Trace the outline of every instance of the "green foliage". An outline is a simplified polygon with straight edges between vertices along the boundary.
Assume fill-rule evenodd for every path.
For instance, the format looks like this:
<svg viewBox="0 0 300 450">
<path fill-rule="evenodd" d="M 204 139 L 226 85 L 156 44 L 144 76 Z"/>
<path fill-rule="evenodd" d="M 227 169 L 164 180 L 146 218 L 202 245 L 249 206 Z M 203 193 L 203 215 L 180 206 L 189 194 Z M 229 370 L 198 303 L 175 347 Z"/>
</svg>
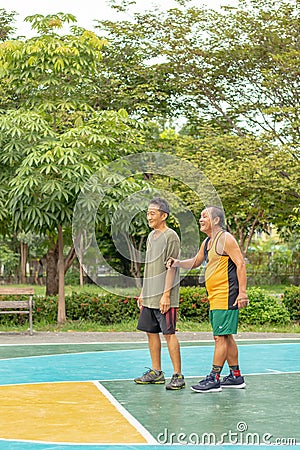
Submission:
<svg viewBox="0 0 300 450">
<path fill-rule="evenodd" d="M 100 24 L 109 34 L 110 45 L 104 49 L 104 64 L 107 68 L 105 88 L 110 92 L 105 96 L 137 115 L 145 110 L 152 116 L 171 117 L 171 122 L 178 114 L 188 119 L 184 134 L 195 139 L 180 140 L 173 131 L 166 131 L 160 135 L 168 141 L 168 147 L 160 141 L 159 146 L 192 162 L 207 175 L 221 197 L 230 227 L 245 254 L 255 231 L 265 229 L 270 222 L 281 227 L 291 228 L 290 211 L 299 204 L 299 122 L 298 118 L 299 64 L 299 9 L 295 2 L 284 0 L 246 1 L 240 0 L 235 7 L 225 7 L 218 11 L 199 6 L 191 6 L 190 2 L 184 1 L 168 11 L 154 10 L 136 13 L 131 21 L 105 21 Z M 173 183 L 175 193 L 186 199 L 186 188 Z M 202 206 L 194 205 L 194 192 L 189 203 L 194 210 L 198 207 L 197 214 Z"/>
<path fill-rule="evenodd" d="M 119 324 L 138 319 L 139 313 L 135 296 L 131 295 L 103 294 L 93 290 L 93 292 L 74 292 L 66 296 L 66 311 L 69 322 L 81 323 L 96 323 L 100 325 L 108 325 Z M 299 317 L 300 287 L 291 286 L 285 290 L 285 300 L 281 303 L 277 297 L 268 294 L 260 288 L 251 288 L 247 291 L 250 301 L 248 308 L 240 310 L 240 325 L 286 325 L 290 323 L 289 307 Z M 180 287 L 179 321 L 186 322 L 207 323 L 209 319 L 209 304 L 204 287 Z M 34 323 L 42 323 L 55 324 L 57 317 L 58 298 L 54 296 L 35 296 Z M 28 319 L 28 314 L 20 315 L 0 315 L 0 324 L 24 324 Z M 6 296 L 6 300 L 15 300 L 15 296 Z M 26 296 L 21 296 L 17 299 L 27 300 Z"/>
<path fill-rule="evenodd" d="M 103 325 L 115 323 L 120 323 L 134 317 L 138 319 L 139 311 L 137 305 L 136 298 L 128 297 L 122 297 L 111 294 L 107 294 L 103 296 L 95 296 L 91 297 L 83 295 L 78 295 L 74 294 L 67 299 L 66 310 L 67 316 L 73 320 L 91 320 Z"/>
<path fill-rule="evenodd" d="M 103 70 L 102 61 L 102 50 L 107 42 L 92 32 L 73 26 L 70 34 L 60 36 L 52 31 L 66 23 L 74 22 L 75 18 L 69 14 L 58 13 L 52 16 L 45 16 L 38 15 L 26 18 L 41 35 L 27 40 L 8 41 L 0 45 L 0 91 L 1 95 L 0 136 L 2 174 L 0 186 L 0 198 L 1 214 L 11 212 L 14 222 L 20 231 L 37 231 L 46 233 L 57 229 L 57 225 L 70 225 L 75 201 L 85 182 L 96 172 L 108 163 L 124 155 L 140 151 L 143 140 L 143 126 L 135 120 L 130 119 L 126 111 L 101 110 L 98 104 L 98 95 L 94 87 L 100 84 L 94 80 Z M 126 186 L 122 186 L 108 202 L 115 204 L 117 196 L 123 192 Z M 106 223 L 108 219 L 108 207 L 103 207 L 101 219 Z M 126 188 L 131 189 L 129 180 Z"/>
<path fill-rule="evenodd" d="M 15 29 L 16 28 L 12 25 L 15 20 L 15 15 L 17 14 L 15 11 L 9 12 L 2 8 L 0 8 L 0 41 L 4 41 L 12 34 Z"/>
<path fill-rule="evenodd" d="M 9 239 L 8 242 L 7 242 L 0 238 L 0 264 L 3 268 L 3 272 L 4 276 L 9 276 L 13 274 L 17 269 L 19 262 L 19 254 L 16 253 L 7 243 L 11 243 Z"/>
<path fill-rule="evenodd" d="M 134 14 L 133 21 L 101 21 L 101 25 L 108 33 L 113 61 L 109 58 L 105 63 L 115 76 L 107 76 L 112 98 L 120 99 L 121 88 L 129 88 L 133 96 L 132 106 L 149 111 L 154 109 L 172 117 L 179 113 L 189 118 L 195 123 L 203 118 L 211 117 L 225 128 L 230 129 L 241 135 L 247 129 L 253 132 L 267 133 L 272 139 L 298 146 L 299 136 L 297 108 L 299 84 L 298 70 L 299 62 L 299 11 L 297 3 L 286 0 L 240 0 L 235 7 L 225 7 L 217 11 L 201 6 L 195 6 L 184 0 L 178 6 L 165 11 L 154 9 Z M 130 102 L 126 94 L 123 101 Z"/>
<path fill-rule="evenodd" d="M 179 319 L 183 319 L 197 321 L 201 322 L 208 321 L 209 315 L 209 303 L 207 297 L 205 288 L 195 287 L 180 287 Z"/>
<path fill-rule="evenodd" d="M 256 285 L 265 280 L 268 279 L 270 284 L 279 280 L 287 282 L 289 276 L 297 276 L 300 271 L 300 257 L 299 246 L 297 246 L 294 240 L 290 239 L 285 243 L 281 240 L 273 238 L 270 238 L 265 240 L 259 239 L 254 240 L 250 247 L 247 256 L 248 260 L 247 269 L 247 274 L 253 276 Z"/>
<path fill-rule="evenodd" d="M 55 14 L 51 14 L 44 16 L 39 14 L 31 16 L 25 17 L 25 21 L 31 23 L 32 29 L 36 29 L 40 34 L 49 33 L 57 29 L 61 29 L 64 23 L 76 22 L 76 18 L 70 14 L 59 13 Z"/>
<path fill-rule="evenodd" d="M 300 321 L 300 286 L 291 286 L 287 288 L 286 288 L 284 292 L 282 301 L 283 305 L 287 308 L 290 314 L 291 319 L 293 320 Z"/>
<path fill-rule="evenodd" d="M 112 294 L 98 295 L 93 295 L 81 293 L 79 294 L 73 293 L 70 296 L 66 296 L 66 312 L 67 316 L 70 321 L 83 321 L 87 320 L 96 322 L 103 325 L 114 323 L 118 323 L 133 317 L 138 317 L 139 311 L 135 298 L 131 297 L 120 296 Z M 36 299 L 36 313 L 35 320 L 46 319 L 50 322 L 55 322 L 57 314 L 57 297 L 45 297 Z"/>
<path fill-rule="evenodd" d="M 130 297 L 120 296 L 112 294 L 101 295 L 79 294 L 73 293 L 69 296 L 66 296 L 66 313 L 69 321 L 92 321 L 101 325 L 106 325 L 114 323 L 120 323 L 129 319 L 138 318 L 139 312 L 137 305 L 136 298 Z M 58 300 L 57 296 L 49 296 L 45 297 L 35 297 L 34 322 L 38 322 L 43 321 L 49 323 L 55 323 L 57 319 Z M 0 323 L 5 324 L 9 323 L 16 324 L 23 324 L 28 318 L 27 314 L 10 315 L 0 316 Z M 28 297 L 19 296 L 18 298 L 11 296 L 6 296 L 3 300 L 27 300 Z"/>
<path fill-rule="evenodd" d="M 13 109 L 19 105 L 47 114 L 55 129 L 60 130 L 67 124 L 73 123 L 81 117 L 78 111 L 87 112 L 91 107 L 92 81 L 89 77 L 98 71 L 102 55 L 101 51 L 106 42 L 90 31 L 73 27 L 70 34 L 61 36 L 51 32 L 24 41 L 18 40 L 8 41 L 0 46 L 0 60 L 2 64 L 1 77 L 2 85 L 8 94 L 6 108 Z M 52 27 L 74 19 L 72 16 L 62 14 L 60 18 L 37 16 L 29 18 L 36 29 L 41 25 L 46 33 L 49 22 Z"/>
<path fill-rule="evenodd" d="M 80 284 L 80 280 L 79 269 L 73 265 L 67 272 L 65 275 L 65 284 L 68 285 L 78 286 Z"/>
<path fill-rule="evenodd" d="M 207 125 L 199 129 L 199 136 L 180 136 L 177 140 L 173 141 L 162 139 L 161 144 L 164 150 L 192 163 L 198 169 L 200 174 L 206 175 L 218 193 L 225 209 L 228 229 L 234 234 L 244 254 L 247 254 L 247 250 L 255 231 L 268 231 L 269 222 L 281 227 L 284 222 L 286 227 L 290 226 L 290 211 L 297 200 L 290 195 L 291 190 L 297 191 L 299 171 L 292 158 L 287 156 L 284 152 L 260 139 L 249 136 L 234 136 L 228 133 L 219 132 L 215 131 Z M 169 188 L 187 203 L 195 214 L 199 216 L 204 205 L 195 197 L 194 193 L 186 186 L 173 181 Z M 283 166 L 287 169 L 290 175 L 290 180 L 280 177 L 279 172 Z"/>
<path fill-rule="evenodd" d="M 258 288 L 250 288 L 247 292 L 250 303 L 246 308 L 240 310 L 240 322 L 247 324 L 286 324 L 290 321 L 290 317 L 288 309 L 281 303 L 278 300 L 275 296 L 267 295 L 262 289 Z"/>
<path fill-rule="evenodd" d="M 34 113 L 19 110 L 8 112 L 4 115 L 0 115 L 0 128 L 2 132 L 0 140 L 3 150 L 0 160 L 9 173 L 9 168 L 15 168 L 14 172 L 7 177 L 9 188 L 6 198 L 15 223 L 19 229 L 41 232 L 56 229 L 58 223 L 71 224 L 75 201 L 85 182 L 111 160 L 128 153 L 138 151 L 140 147 L 141 131 L 134 121 L 123 115 L 122 111 L 116 112 L 110 111 L 93 113 L 85 124 L 74 128 L 64 133 L 54 133 L 50 130 L 46 120 Z M 103 220 L 106 221 L 108 216 L 108 208 L 117 203 L 118 196 L 126 196 L 134 184 L 127 181 L 119 188 L 114 186 L 114 196 L 107 198 L 107 204 L 101 211 Z M 16 128 L 17 136 L 12 147 L 11 133 Z M 31 131 L 30 127 L 35 123 L 35 130 Z M 16 144 L 20 144 L 20 151 L 15 148 Z"/>
</svg>

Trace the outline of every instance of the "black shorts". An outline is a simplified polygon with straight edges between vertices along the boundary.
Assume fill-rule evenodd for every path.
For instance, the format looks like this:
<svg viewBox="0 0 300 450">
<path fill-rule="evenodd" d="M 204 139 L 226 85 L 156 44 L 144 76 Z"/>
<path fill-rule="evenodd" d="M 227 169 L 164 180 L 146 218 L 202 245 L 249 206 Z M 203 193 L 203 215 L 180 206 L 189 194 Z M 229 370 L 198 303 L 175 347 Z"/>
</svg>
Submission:
<svg viewBox="0 0 300 450">
<path fill-rule="evenodd" d="M 158 333 L 162 332 L 164 335 L 175 334 L 176 328 L 176 324 L 178 308 L 173 307 L 169 309 L 167 313 L 162 314 L 159 309 L 148 308 L 143 306 L 141 310 L 137 327 L 138 330 L 143 331 L 150 333 Z"/>
</svg>

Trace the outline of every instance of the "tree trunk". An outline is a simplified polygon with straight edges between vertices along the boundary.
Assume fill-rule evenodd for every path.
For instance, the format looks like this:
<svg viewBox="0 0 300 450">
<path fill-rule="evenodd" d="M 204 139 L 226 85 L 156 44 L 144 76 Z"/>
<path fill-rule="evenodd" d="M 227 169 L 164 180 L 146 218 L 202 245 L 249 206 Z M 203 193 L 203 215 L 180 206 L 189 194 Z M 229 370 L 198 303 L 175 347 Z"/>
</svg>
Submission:
<svg viewBox="0 0 300 450">
<path fill-rule="evenodd" d="M 21 264 L 21 282 L 22 284 L 26 284 L 26 268 L 28 249 L 28 245 L 23 242 L 20 242 L 20 246 Z"/>
<path fill-rule="evenodd" d="M 51 295 L 57 295 L 58 293 L 58 269 L 57 271 L 58 265 L 58 243 L 55 243 L 48 251 L 47 255 L 46 256 L 47 261 L 46 284 L 46 296 Z"/>
<path fill-rule="evenodd" d="M 72 245 L 68 255 L 66 257 L 64 263 L 64 271 L 65 275 L 66 273 L 71 266 L 73 262 L 76 257 L 76 254 L 74 245 Z"/>
<path fill-rule="evenodd" d="M 83 251 L 83 238 L 81 234 L 80 239 L 80 248 L 79 246 L 80 252 L 79 264 L 80 282 L 80 283 L 81 288 L 84 284 L 84 273 L 83 268 L 81 263 L 82 259 Z"/>
<path fill-rule="evenodd" d="M 63 233 L 62 226 L 58 224 L 58 270 L 59 288 L 58 311 L 58 315 L 57 320 L 60 325 L 66 321 L 65 295 L 64 283 L 65 269 L 63 249 L 64 249 L 63 237 Z"/>
<path fill-rule="evenodd" d="M 128 244 L 128 246 L 130 254 L 131 263 L 131 267 L 130 271 L 131 273 L 135 279 L 135 283 L 137 288 L 141 289 L 142 286 L 141 281 L 141 269 L 142 265 L 138 257 L 138 252 L 140 252 L 144 241 L 144 237 L 141 237 L 139 243 L 138 249 L 136 248 L 136 244 L 135 240 L 133 236 L 130 236 Z"/>
</svg>

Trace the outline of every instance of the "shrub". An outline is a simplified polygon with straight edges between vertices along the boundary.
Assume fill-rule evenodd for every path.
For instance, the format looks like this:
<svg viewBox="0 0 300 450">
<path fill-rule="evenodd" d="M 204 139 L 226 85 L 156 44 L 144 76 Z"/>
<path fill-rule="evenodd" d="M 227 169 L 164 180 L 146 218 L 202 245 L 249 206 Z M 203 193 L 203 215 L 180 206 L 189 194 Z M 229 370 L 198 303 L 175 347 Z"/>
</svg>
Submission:
<svg viewBox="0 0 300 450">
<path fill-rule="evenodd" d="M 139 312 L 136 301 L 136 298 L 130 297 L 120 296 L 113 294 L 108 294 L 99 296 L 95 295 L 92 296 L 88 294 L 76 294 L 74 293 L 66 298 L 66 314 L 69 320 L 88 320 L 96 322 L 102 325 L 106 325 L 114 323 L 120 323 L 132 318 L 138 318 Z"/>
<path fill-rule="evenodd" d="M 102 325 L 106 325 L 114 323 L 119 323 L 131 318 L 138 318 L 139 312 L 135 298 L 109 294 L 101 296 L 80 293 L 80 294 L 73 293 L 65 298 L 66 304 L 66 315 L 68 320 L 73 321 L 87 320 L 96 322 Z M 44 321 L 47 323 L 56 323 L 57 319 L 58 303 L 58 296 L 40 297 L 34 296 L 35 305 L 34 312 L 34 321 Z M 15 324 L 13 325 L 24 324 L 28 319 L 28 314 L 6 314 L 0 316 L 0 323 L 7 324 Z M 7 296 L 3 299 L 10 300 L 28 300 L 28 297 L 23 297 Z"/>
<path fill-rule="evenodd" d="M 209 321 L 209 302 L 207 297 L 205 288 L 195 287 L 181 287 L 180 290 L 179 316 L 180 319 L 183 319 L 200 322 Z"/>
<path fill-rule="evenodd" d="M 290 321 L 290 317 L 289 312 L 285 305 L 281 304 L 276 297 L 266 294 L 262 289 L 258 288 L 250 288 L 247 292 L 250 303 L 247 307 L 241 310 L 239 315 L 241 323 L 250 324 L 286 324 Z"/>
<path fill-rule="evenodd" d="M 293 320 L 300 321 L 300 286 L 291 286 L 287 288 L 286 288 L 283 295 L 283 299 L 282 302 L 288 310 L 290 314 L 291 319 Z"/>
<path fill-rule="evenodd" d="M 58 297 L 56 296 L 40 297 L 35 296 L 37 297 L 34 297 L 35 306 L 34 311 L 34 320 L 44 320 L 49 323 L 55 323 L 57 320 L 58 301 Z"/>
<path fill-rule="evenodd" d="M 67 319 L 71 321 L 92 321 L 102 325 L 108 325 L 125 321 L 129 319 L 138 319 L 139 311 L 136 302 L 136 297 L 130 296 L 121 296 L 114 294 L 99 295 L 95 293 L 74 293 L 66 298 L 66 311 Z M 275 297 L 267 294 L 260 288 L 251 288 L 247 290 L 250 302 L 248 307 L 240 311 L 240 322 L 247 324 L 287 324 L 290 320 L 290 311 L 293 318 L 299 319 L 299 309 L 300 287 L 292 287 L 286 289 L 282 303 Z M 180 287 L 179 319 L 206 323 L 209 319 L 209 305 L 205 288 L 197 287 Z M 57 323 L 58 297 L 35 297 L 34 322 Z M 13 324 L 24 324 L 28 319 L 28 314 L 18 315 L 0 315 L 0 323 Z M 7 296 L 6 299 L 15 299 L 15 296 Z M 28 299 L 25 296 L 18 299 Z"/>
<path fill-rule="evenodd" d="M 78 286 L 80 283 L 80 279 L 79 270 L 71 267 L 67 272 L 65 275 L 65 285 L 67 285 Z"/>
<path fill-rule="evenodd" d="M 136 297 L 126 296 L 120 296 L 115 294 L 95 295 L 80 293 L 81 294 L 74 293 L 66 298 L 66 314 L 68 319 L 73 321 L 88 320 L 96 322 L 101 325 L 105 325 L 122 322 L 132 318 L 138 320 L 139 312 L 136 301 Z M 209 305 L 205 289 L 194 287 L 180 288 L 180 295 L 179 314 L 180 318 L 197 321 L 207 321 L 208 317 Z M 44 299 L 42 305 L 39 301 L 39 311 L 40 317 L 51 316 L 51 320 L 56 320 L 57 308 L 57 299 L 51 298 L 50 303 L 47 304 L 47 299 Z"/>
</svg>

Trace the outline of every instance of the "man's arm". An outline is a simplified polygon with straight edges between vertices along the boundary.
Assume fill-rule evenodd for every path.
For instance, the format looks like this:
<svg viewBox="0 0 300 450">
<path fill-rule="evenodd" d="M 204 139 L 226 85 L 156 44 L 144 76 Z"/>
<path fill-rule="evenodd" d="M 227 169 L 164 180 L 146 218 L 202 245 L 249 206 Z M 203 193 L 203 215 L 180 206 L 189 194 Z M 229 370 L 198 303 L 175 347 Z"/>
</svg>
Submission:
<svg viewBox="0 0 300 450">
<path fill-rule="evenodd" d="M 172 258 L 169 258 L 167 262 L 166 266 L 168 269 L 172 267 L 175 267 L 173 268 L 179 267 L 185 269 L 192 269 L 198 267 L 203 263 L 205 259 L 204 254 L 204 249 L 205 241 L 204 241 L 201 246 L 197 255 L 193 258 L 188 259 L 184 260 L 180 260 Z"/>
<path fill-rule="evenodd" d="M 172 268 L 167 269 L 166 273 L 165 284 L 164 292 L 161 298 L 160 303 L 160 312 L 163 314 L 167 312 L 170 308 L 170 298 L 171 290 L 173 286 L 174 277 L 175 277 L 176 268 L 170 267 Z"/>
<path fill-rule="evenodd" d="M 247 278 L 245 261 L 237 242 L 234 237 L 230 233 L 226 233 L 225 237 L 224 248 L 225 253 L 228 255 L 235 264 L 237 269 L 237 274 L 239 289 L 239 293 L 237 298 L 233 306 L 238 305 L 239 310 L 240 309 L 248 305 L 249 302 L 246 291 Z"/>
</svg>

